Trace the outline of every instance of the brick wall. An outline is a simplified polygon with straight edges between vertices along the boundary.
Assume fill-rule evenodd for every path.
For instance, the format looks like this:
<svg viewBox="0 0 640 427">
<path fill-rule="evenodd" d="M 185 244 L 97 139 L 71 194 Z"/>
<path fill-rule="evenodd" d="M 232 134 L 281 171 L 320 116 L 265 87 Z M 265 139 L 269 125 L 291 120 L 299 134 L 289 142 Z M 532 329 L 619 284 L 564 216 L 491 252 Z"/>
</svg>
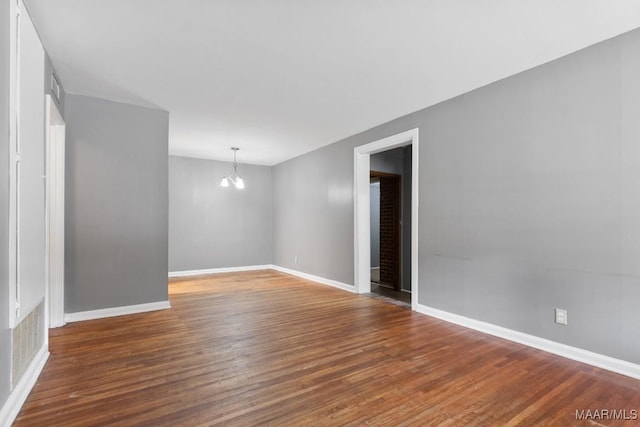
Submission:
<svg viewBox="0 0 640 427">
<path fill-rule="evenodd" d="M 380 180 L 380 279 L 381 283 L 391 285 L 395 287 L 399 284 L 398 270 L 398 261 L 399 235 L 398 231 L 399 199 L 399 178 L 382 177 Z"/>
</svg>

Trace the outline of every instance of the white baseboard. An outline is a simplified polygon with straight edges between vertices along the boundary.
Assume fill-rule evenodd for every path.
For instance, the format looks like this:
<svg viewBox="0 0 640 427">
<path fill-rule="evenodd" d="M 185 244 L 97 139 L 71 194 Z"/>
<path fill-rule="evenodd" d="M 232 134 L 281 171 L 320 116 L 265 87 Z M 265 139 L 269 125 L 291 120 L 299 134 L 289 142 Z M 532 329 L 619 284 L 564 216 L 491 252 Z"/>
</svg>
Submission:
<svg viewBox="0 0 640 427">
<path fill-rule="evenodd" d="M 218 268 L 195 270 L 190 270 L 169 272 L 168 276 L 171 278 L 174 277 L 179 277 L 199 275 L 222 273 L 235 272 L 248 271 L 261 270 L 265 270 L 273 267 L 270 265 L 255 265 L 253 266 L 244 266 L 234 267 Z"/>
<path fill-rule="evenodd" d="M 624 375 L 636 379 L 640 379 L 640 365 L 556 342 L 542 338 L 473 319 L 426 306 L 418 303 L 416 311 L 423 314 L 498 337 L 561 356 L 570 359 Z"/>
<path fill-rule="evenodd" d="M 44 344 L 29 365 L 19 381 L 0 410 L 0 426 L 11 426 L 21 409 L 44 367 L 47 360 L 50 354 L 46 344 Z"/>
<path fill-rule="evenodd" d="M 168 309 L 171 307 L 169 301 L 162 301 L 158 302 L 148 303 L 135 305 L 116 307 L 72 313 L 65 313 L 65 322 L 69 323 L 73 322 L 89 320 L 112 317 L 139 313 L 159 310 Z"/>
<path fill-rule="evenodd" d="M 275 265 L 271 265 L 270 268 L 277 271 L 292 275 L 309 280 L 322 284 L 327 285 L 347 291 L 355 294 L 355 287 L 347 284 L 330 279 L 328 279 L 294 270 L 282 267 Z"/>
</svg>

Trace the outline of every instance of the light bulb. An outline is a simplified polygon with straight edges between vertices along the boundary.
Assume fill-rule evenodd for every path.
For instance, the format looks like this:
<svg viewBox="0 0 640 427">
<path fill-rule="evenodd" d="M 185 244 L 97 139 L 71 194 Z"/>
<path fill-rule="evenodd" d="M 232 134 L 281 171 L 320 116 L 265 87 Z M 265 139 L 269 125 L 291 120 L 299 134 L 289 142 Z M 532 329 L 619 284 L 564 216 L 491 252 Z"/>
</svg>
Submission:
<svg viewBox="0 0 640 427">
<path fill-rule="evenodd" d="M 228 177 L 223 177 L 220 183 L 220 186 L 223 187 L 229 187 L 229 181 Z"/>
<path fill-rule="evenodd" d="M 243 189 L 245 188 L 244 183 L 242 178 L 238 177 L 237 178 L 235 184 L 236 188 L 239 189 Z"/>
</svg>

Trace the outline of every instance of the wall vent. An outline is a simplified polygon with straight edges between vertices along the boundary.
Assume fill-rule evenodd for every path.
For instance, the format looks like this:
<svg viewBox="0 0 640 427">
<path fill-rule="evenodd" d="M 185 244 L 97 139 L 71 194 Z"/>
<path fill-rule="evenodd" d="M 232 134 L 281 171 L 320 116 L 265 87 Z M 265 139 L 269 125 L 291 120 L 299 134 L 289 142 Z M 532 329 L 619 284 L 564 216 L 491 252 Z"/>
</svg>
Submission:
<svg viewBox="0 0 640 427">
<path fill-rule="evenodd" d="M 34 357 L 42 346 L 44 342 L 44 328 L 43 301 L 37 306 L 12 330 L 12 388 L 16 385 Z"/>
</svg>

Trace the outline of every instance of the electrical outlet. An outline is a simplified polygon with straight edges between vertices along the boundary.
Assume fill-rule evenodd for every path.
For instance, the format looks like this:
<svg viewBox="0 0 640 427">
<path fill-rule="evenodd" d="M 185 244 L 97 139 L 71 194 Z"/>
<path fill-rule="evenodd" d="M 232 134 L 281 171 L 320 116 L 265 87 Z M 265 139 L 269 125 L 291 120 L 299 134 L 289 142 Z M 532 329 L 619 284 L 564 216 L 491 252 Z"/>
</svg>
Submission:
<svg viewBox="0 0 640 427">
<path fill-rule="evenodd" d="M 294 264 L 297 264 L 298 262 L 298 256 L 296 256 L 298 255 L 294 256 Z"/>
<path fill-rule="evenodd" d="M 568 323 L 567 310 L 565 309 L 556 308 L 555 311 L 555 322 L 559 324 L 567 325 Z"/>
</svg>

